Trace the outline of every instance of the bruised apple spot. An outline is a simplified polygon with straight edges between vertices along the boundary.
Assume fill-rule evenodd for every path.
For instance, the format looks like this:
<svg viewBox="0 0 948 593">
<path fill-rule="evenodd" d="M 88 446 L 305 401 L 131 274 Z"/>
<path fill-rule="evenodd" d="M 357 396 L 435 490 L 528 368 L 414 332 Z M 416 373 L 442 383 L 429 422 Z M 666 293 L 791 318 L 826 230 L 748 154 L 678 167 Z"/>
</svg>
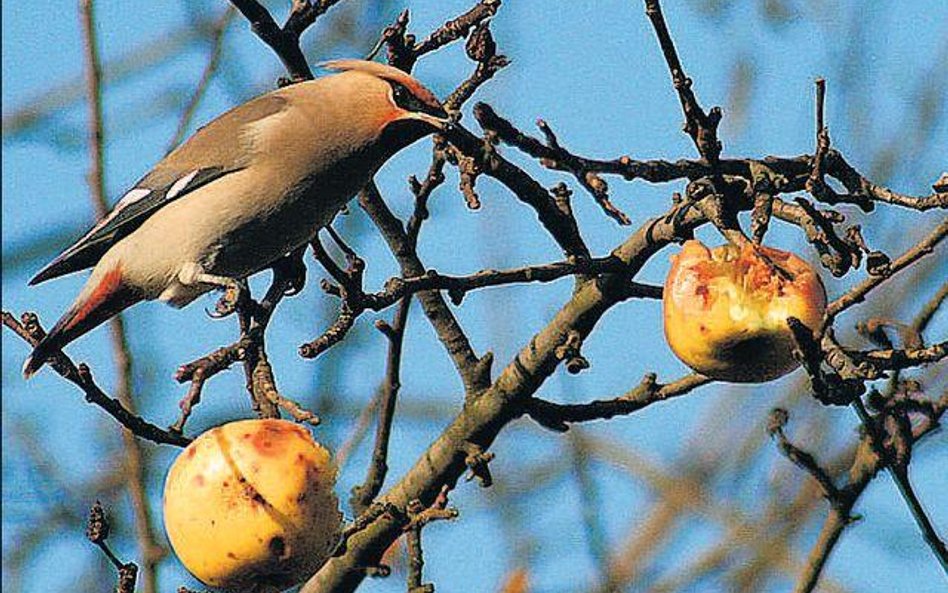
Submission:
<svg viewBox="0 0 948 593">
<path fill-rule="evenodd" d="M 813 330 L 820 325 L 826 304 L 825 292 L 817 273 L 805 262 L 791 253 L 750 243 L 740 246 L 729 244 L 709 249 L 696 240 L 685 242 L 681 252 L 676 256 L 665 283 L 663 297 L 665 335 L 670 347 L 679 359 L 696 371 L 715 379 L 737 382 L 764 382 L 780 377 L 799 366 L 792 353 L 794 344 L 786 319 L 793 315 Z"/>
<path fill-rule="evenodd" d="M 276 536 L 271 538 L 268 544 L 270 552 L 275 558 L 282 560 L 289 556 L 289 549 L 284 539 L 280 536 Z"/>
</svg>

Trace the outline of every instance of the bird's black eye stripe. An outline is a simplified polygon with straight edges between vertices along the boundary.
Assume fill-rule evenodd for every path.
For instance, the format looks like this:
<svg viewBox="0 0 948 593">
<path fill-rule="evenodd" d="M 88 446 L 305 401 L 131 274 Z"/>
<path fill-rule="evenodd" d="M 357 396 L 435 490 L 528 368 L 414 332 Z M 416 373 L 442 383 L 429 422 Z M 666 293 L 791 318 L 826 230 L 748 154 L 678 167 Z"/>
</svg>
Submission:
<svg viewBox="0 0 948 593">
<path fill-rule="evenodd" d="M 397 106 L 409 111 L 425 113 L 439 117 L 445 117 L 443 109 L 438 106 L 431 105 L 421 100 L 405 86 L 397 82 L 389 81 L 393 91 L 393 98 Z"/>
</svg>

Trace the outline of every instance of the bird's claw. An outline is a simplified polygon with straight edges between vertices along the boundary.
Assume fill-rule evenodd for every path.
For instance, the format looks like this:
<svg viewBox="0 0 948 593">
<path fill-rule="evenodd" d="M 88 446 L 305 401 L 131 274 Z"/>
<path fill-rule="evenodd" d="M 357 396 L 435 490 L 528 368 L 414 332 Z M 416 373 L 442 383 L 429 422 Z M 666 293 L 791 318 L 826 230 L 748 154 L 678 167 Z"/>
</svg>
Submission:
<svg viewBox="0 0 948 593">
<path fill-rule="evenodd" d="M 284 291 L 284 295 L 289 297 L 297 295 L 303 290 L 306 279 L 306 267 L 301 262 L 297 262 L 298 265 L 288 272 L 288 276 L 286 280 L 286 288 Z"/>
<path fill-rule="evenodd" d="M 283 292 L 284 296 L 294 296 L 300 293 L 304 287 L 306 280 L 307 271 L 301 255 L 290 254 L 275 263 L 273 267 L 275 276 L 275 280 L 284 283 L 285 287 Z"/>
<path fill-rule="evenodd" d="M 213 311 L 206 309 L 207 314 L 214 319 L 219 319 L 227 317 L 237 311 L 246 292 L 240 286 L 228 286 L 225 291 L 216 304 Z"/>
</svg>

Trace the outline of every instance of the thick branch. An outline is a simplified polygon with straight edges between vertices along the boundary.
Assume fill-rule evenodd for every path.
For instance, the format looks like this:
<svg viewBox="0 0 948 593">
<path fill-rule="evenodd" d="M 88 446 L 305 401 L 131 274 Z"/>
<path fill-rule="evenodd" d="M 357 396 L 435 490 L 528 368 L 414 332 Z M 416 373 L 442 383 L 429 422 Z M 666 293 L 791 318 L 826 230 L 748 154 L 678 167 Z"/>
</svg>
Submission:
<svg viewBox="0 0 948 593">
<path fill-rule="evenodd" d="M 595 282 L 584 283 L 554 317 L 507 366 L 490 388 L 479 396 L 468 400 L 463 410 L 396 485 L 381 497 L 380 502 L 404 508 L 415 498 L 429 504 L 444 484 L 452 486 L 467 469 L 466 459 L 472 444 L 485 451 L 506 423 L 526 412 L 530 397 L 559 364 L 556 351 L 572 331 L 587 336 L 604 312 L 620 300 L 621 285 L 637 272 L 652 255 L 677 237 L 679 232 L 690 230 L 705 220 L 693 209 L 676 223 L 662 218 L 649 221 L 612 253 L 627 266 L 624 273 L 609 275 Z M 348 539 L 346 553 L 331 560 L 301 588 L 301 593 L 352 591 L 366 575 L 353 567 L 376 565 L 380 556 L 401 532 L 398 521 L 382 515 Z"/>
</svg>

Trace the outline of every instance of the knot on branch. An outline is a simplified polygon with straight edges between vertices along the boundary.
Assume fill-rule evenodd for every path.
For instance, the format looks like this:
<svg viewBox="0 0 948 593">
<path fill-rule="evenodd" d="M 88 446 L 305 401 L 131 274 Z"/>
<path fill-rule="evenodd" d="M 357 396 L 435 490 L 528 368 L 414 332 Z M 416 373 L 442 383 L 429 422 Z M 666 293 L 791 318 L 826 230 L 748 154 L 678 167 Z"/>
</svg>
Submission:
<svg viewBox="0 0 948 593">
<path fill-rule="evenodd" d="M 416 499 L 409 502 L 406 509 L 408 519 L 408 523 L 403 527 L 403 531 L 419 530 L 431 522 L 446 520 L 454 520 L 459 516 L 459 512 L 457 508 L 448 506 L 448 499 L 449 487 L 445 484 L 430 507 L 426 507 L 420 500 Z"/>
<path fill-rule="evenodd" d="M 837 373 L 823 370 L 824 352 L 819 342 L 815 339 L 811 330 L 801 321 L 794 317 L 789 317 L 787 321 L 796 343 L 794 353 L 806 371 L 810 379 L 812 392 L 818 401 L 825 405 L 847 405 L 865 391 L 864 380 L 857 378 L 844 378 Z"/>
<path fill-rule="evenodd" d="M 398 506 L 386 501 L 385 502 L 373 501 L 363 512 L 358 515 L 352 523 L 342 530 L 331 557 L 338 557 L 346 553 L 349 539 L 354 535 L 364 530 L 377 520 L 382 519 L 396 522 L 399 525 L 406 525 L 408 521 L 407 514 L 401 510 Z"/>
<path fill-rule="evenodd" d="M 566 369 L 571 374 L 577 374 L 590 367 L 588 360 L 579 352 L 582 346 L 582 336 L 577 330 L 570 330 L 567 335 L 563 343 L 556 347 L 554 354 L 557 359 L 565 362 Z"/>
<path fill-rule="evenodd" d="M 489 464 L 495 457 L 495 453 L 484 451 L 479 445 L 472 443 L 465 443 L 464 450 L 466 454 L 464 462 L 469 471 L 465 481 L 470 481 L 477 478 L 481 487 L 486 488 L 492 486 L 493 480 Z"/>
</svg>

